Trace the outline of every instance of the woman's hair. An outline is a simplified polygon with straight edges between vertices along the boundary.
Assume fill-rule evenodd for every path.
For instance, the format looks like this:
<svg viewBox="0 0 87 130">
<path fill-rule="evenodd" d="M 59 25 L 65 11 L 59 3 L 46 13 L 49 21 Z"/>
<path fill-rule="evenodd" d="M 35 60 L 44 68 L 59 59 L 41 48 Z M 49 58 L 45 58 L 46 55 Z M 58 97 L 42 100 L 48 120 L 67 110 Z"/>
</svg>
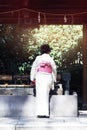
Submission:
<svg viewBox="0 0 87 130">
<path fill-rule="evenodd" d="M 52 50 L 51 49 L 49 45 L 47 44 L 43 44 L 40 49 L 41 53 L 41 54 L 48 53 Z"/>
</svg>

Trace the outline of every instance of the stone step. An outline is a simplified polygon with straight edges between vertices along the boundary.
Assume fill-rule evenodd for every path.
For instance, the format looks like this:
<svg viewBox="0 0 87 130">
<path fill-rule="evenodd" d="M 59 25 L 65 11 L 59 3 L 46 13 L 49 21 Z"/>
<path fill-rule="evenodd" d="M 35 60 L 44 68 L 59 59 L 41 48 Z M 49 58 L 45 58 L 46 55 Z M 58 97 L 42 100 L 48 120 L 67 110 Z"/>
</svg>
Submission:
<svg viewBox="0 0 87 130">
<path fill-rule="evenodd" d="M 29 118 L 22 117 L 20 118 L 10 118 L 12 117 L 6 118 L 8 117 L 4 118 L 0 118 L 0 130 L 87 130 L 87 116 L 85 117 L 86 116 L 82 117 L 81 116 L 77 117 L 76 118 L 74 117 L 70 118 L 72 117 L 69 118 L 65 117 L 67 118 L 60 117 L 54 118 L 52 117 L 48 119 L 47 117 L 47 119 L 41 118 L 42 119 L 33 117 Z"/>
</svg>

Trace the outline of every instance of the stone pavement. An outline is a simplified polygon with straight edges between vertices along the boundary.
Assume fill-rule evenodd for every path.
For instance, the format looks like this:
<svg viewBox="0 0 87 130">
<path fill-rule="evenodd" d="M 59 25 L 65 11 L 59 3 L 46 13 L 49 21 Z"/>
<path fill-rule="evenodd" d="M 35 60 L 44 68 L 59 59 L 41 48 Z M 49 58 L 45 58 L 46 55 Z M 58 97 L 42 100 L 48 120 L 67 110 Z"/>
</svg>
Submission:
<svg viewBox="0 0 87 130">
<path fill-rule="evenodd" d="M 78 117 L 58 117 L 42 118 L 30 117 L 0 117 L 0 130 L 87 130 L 87 111 L 79 111 L 79 113 Z"/>
</svg>

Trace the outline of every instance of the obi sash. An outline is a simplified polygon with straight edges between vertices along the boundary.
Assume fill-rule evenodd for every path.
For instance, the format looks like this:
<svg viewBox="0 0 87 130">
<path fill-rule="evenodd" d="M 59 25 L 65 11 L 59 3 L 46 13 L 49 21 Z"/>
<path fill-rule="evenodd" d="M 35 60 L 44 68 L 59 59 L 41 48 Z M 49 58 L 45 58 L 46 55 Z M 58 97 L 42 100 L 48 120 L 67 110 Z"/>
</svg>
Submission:
<svg viewBox="0 0 87 130">
<path fill-rule="evenodd" d="M 40 62 L 39 68 L 38 66 L 37 72 L 43 72 L 48 73 L 52 73 L 52 67 L 50 63 L 48 62 L 42 62 L 41 64 Z"/>
</svg>

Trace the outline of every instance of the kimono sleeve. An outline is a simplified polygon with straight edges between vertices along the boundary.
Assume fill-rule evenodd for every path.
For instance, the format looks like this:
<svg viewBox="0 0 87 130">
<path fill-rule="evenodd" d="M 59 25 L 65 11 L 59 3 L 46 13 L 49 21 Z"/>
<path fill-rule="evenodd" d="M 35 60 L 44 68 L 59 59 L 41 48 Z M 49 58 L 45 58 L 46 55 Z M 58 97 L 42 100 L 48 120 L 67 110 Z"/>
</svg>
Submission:
<svg viewBox="0 0 87 130">
<path fill-rule="evenodd" d="M 52 73 L 54 82 L 56 82 L 57 74 L 57 70 L 56 65 L 53 59 L 52 64 L 52 68 L 53 72 Z"/>
<path fill-rule="evenodd" d="M 30 80 L 33 81 L 35 80 L 37 71 L 37 59 L 39 58 L 36 58 L 32 65 L 30 75 Z"/>
</svg>

